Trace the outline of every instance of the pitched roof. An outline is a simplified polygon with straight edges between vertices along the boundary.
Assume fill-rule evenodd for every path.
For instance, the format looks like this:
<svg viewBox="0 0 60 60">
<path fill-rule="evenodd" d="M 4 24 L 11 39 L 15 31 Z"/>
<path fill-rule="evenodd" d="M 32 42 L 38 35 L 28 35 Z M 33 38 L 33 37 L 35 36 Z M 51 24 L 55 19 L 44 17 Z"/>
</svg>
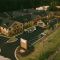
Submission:
<svg viewBox="0 0 60 60">
<path fill-rule="evenodd" d="M 7 19 L 0 19 L 1 20 L 2 20 L 1 24 L 0 25 L 3 27 L 7 28 L 11 26 L 11 25 L 14 21 Z"/>
</svg>

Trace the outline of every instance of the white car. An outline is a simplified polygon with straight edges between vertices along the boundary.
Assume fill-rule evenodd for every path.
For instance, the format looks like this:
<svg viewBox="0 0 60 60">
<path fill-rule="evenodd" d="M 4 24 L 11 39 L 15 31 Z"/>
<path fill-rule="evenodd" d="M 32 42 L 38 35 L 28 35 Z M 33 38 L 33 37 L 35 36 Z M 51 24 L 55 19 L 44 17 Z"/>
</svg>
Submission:
<svg viewBox="0 0 60 60">
<path fill-rule="evenodd" d="M 44 36 L 47 34 L 43 32 L 43 33 L 40 34 Z"/>
<path fill-rule="evenodd" d="M 31 27 L 27 29 L 23 30 L 26 31 L 29 33 L 32 32 L 36 30 L 36 27 L 34 26 L 32 27 Z"/>
</svg>

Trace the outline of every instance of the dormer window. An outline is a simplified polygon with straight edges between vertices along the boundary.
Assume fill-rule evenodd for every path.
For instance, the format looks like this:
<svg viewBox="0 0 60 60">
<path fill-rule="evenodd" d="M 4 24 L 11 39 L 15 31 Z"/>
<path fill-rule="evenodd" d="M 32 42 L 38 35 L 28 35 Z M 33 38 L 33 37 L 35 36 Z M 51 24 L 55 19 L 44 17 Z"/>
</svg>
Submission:
<svg viewBox="0 0 60 60">
<path fill-rule="evenodd" d="M 18 29 L 18 26 L 17 27 Z"/>
<path fill-rule="evenodd" d="M 11 28 L 8 29 L 11 30 Z"/>
</svg>

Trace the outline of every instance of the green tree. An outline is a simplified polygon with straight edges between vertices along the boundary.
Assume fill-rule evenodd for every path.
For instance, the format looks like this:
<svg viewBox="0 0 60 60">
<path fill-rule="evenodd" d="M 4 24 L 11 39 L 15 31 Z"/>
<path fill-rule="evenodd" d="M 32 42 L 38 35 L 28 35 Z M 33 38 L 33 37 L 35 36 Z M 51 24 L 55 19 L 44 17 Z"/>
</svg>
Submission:
<svg viewBox="0 0 60 60">
<path fill-rule="evenodd" d="M 48 10 L 53 11 L 57 11 L 57 9 L 56 5 L 58 4 L 57 0 L 51 0 L 49 7 L 50 6 L 48 9 Z"/>
</svg>

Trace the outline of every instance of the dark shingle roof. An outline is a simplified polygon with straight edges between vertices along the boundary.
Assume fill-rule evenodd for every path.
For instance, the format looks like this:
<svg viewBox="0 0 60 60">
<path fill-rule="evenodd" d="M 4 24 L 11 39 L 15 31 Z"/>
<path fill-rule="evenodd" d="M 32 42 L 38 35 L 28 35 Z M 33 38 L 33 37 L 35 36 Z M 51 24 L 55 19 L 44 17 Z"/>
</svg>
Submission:
<svg viewBox="0 0 60 60">
<path fill-rule="evenodd" d="M 1 26 L 6 27 L 7 28 L 11 26 L 11 25 L 14 21 L 7 19 L 2 19 Z"/>
</svg>

